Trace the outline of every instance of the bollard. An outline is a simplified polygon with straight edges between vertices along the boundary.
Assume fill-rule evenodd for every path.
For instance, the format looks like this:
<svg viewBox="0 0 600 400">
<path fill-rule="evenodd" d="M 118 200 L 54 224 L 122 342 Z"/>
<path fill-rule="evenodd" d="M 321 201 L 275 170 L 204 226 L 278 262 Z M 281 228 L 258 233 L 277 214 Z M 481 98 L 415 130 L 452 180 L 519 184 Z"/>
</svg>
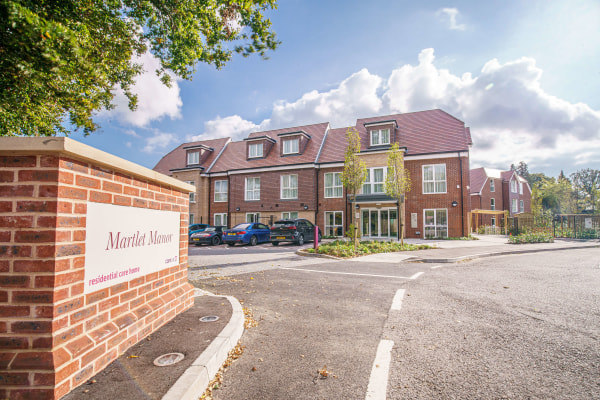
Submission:
<svg viewBox="0 0 600 400">
<path fill-rule="evenodd" d="M 314 249 L 317 250 L 319 246 L 319 230 L 318 226 L 315 225 L 314 238 Z"/>
</svg>

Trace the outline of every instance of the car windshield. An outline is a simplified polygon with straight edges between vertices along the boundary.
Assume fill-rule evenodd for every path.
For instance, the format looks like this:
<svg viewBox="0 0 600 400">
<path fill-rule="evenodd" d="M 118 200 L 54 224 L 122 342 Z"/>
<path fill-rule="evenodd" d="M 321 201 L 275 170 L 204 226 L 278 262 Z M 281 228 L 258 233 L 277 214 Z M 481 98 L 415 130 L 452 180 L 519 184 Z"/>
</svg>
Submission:
<svg viewBox="0 0 600 400">
<path fill-rule="evenodd" d="M 251 223 L 242 223 L 233 227 L 232 229 L 250 229 L 252 225 Z"/>
<path fill-rule="evenodd" d="M 205 230 L 205 232 L 209 232 L 214 231 L 217 229 L 214 227 L 207 227 Z"/>
<path fill-rule="evenodd" d="M 294 221 L 286 220 L 282 220 L 274 222 L 274 227 L 283 227 L 292 226 L 294 225 Z"/>
</svg>

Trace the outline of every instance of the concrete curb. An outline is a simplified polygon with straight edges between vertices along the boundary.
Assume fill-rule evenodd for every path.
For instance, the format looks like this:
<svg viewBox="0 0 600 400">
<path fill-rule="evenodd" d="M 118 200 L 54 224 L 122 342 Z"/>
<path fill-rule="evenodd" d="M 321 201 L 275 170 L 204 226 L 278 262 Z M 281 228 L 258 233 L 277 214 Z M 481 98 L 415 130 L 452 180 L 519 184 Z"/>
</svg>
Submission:
<svg viewBox="0 0 600 400">
<path fill-rule="evenodd" d="M 301 249 L 296 251 L 296 254 L 300 256 L 309 257 L 325 258 L 329 259 L 340 260 L 347 260 L 344 258 L 338 257 L 324 254 L 312 253 L 307 252 L 303 249 Z"/>
<path fill-rule="evenodd" d="M 451 258 L 433 258 L 413 257 L 403 260 L 407 262 L 438 263 L 454 263 L 462 261 L 497 256 L 533 253 L 548 251 L 555 251 L 590 248 L 600 248 L 600 245 L 594 245 L 588 246 L 576 246 L 552 248 L 529 249 L 523 250 L 514 250 L 494 252 L 482 253 L 474 254 Z"/>
<path fill-rule="evenodd" d="M 214 378 L 221 367 L 227 359 L 228 353 L 236 346 L 244 331 L 244 316 L 242 307 L 238 300 L 230 296 L 217 296 L 218 297 L 226 297 L 232 306 L 232 315 L 230 321 L 215 339 L 181 376 L 162 398 L 162 400 L 196 400 L 204 393 L 210 382 Z M 212 293 L 199 289 L 195 289 L 195 296 L 216 296 Z"/>
</svg>

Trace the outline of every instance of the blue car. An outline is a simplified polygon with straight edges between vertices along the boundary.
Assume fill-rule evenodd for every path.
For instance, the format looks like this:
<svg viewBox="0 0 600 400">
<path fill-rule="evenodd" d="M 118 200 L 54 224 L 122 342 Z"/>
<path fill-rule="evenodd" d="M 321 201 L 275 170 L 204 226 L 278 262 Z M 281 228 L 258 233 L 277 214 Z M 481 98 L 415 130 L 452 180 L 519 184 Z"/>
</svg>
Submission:
<svg viewBox="0 0 600 400">
<path fill-rule="evenodd" d="M 191 242 L 191 235 L 194 233 L 201 232 L 205 230 L 209 225 L 207 224 L 190 224 L 188 227 L 188 241 Z"/>
<path fill-rule="evenodd" d="M 261 223 L 241 223 L 228 230 L 224 230 L 222 238 L 224 243 L 225 243 L 229 246 L 233 246 L 237 243 L 255 245 L 258 243 L 266 242 L 270 242 L 270 229 L 268 226 Z"/>
</svg>

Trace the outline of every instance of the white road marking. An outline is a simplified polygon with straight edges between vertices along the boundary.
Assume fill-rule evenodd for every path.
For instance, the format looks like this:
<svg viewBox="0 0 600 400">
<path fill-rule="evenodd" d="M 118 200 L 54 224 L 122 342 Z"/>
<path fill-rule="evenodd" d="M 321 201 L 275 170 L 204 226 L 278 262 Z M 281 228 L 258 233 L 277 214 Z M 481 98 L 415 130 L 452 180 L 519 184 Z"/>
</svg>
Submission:
<svg viewBox="0 0 600 400">
<path fill-rule="evenodd" d="M 402 303 L 405 292 L 405 289 L 398 289 L 394 297 L 390 310 L 394 310 L 398 311 L 401 310 Z"/>
<path fill-rule="evenodd" d="M 420 272 L 416 273 L 409 278 L 409 279 L 414 280 L 421 276 L 421 275 L 425 273 L 423 272 Z"/>
<path fill-rule="evenodd" d="M 389 369 L 391 358 L 391 353 L 394 343 L 392 340 L 381 340 L 378 346 L 376 356 L 374 361 L 366 394 L 366 400 L 386 400 Z"/>
<path fill-rule="evenodd" d="M 435 266 L 432 266 L 431 269 L 437 269 L 443 267 L 443 265 L 439 265 Z"/>
<path fill-rule="evenodd" d="M 281 269 L 309 272 L 332 274 L 346 275 L 357 276 L 378 277 L 385 278 L 408 279 L 415 279 L 424 272 L 420 272 L 410 277 L 395 276 L 383 275 L 371 274 L 353 273 L 345 272 L 329 271 L 325 271 L 309 269 L 295 268 L 288 267 L 284 267 Z"/>
</svg>

